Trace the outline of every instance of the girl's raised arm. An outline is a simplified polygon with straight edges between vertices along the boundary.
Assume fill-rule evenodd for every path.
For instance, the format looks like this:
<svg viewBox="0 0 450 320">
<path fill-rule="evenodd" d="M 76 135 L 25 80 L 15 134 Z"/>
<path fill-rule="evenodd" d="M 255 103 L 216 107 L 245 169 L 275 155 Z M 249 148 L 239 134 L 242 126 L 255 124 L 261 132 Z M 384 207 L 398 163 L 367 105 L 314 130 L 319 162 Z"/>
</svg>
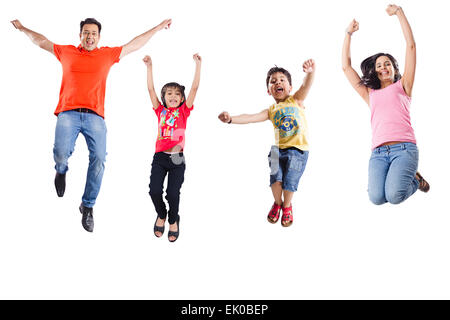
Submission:
<svg viewBox="0 0 450 320">
<path fill-rule="evenodd" d="M 351 42 L 351 37 L 353 33 L 359 30 L 359 23 L 354 19 L 347 28 L 342 50 L 342 68 L 348 80 L 352 86 L 364 100 L 369 105 L 369 93 L 368 88 L 360 83 L 361 79 L 358 74 L 353 68 L 351 64 L 350 46 Z"/>
<path fill-rule="evenodd" d="M 147 55 L 143 59 L 144 62 L 147 67 L 147 81 L 148 89 L 151 101 L 154 109 L 156 109 L 159 107 L 160 103 L 157 96 L 154 86 L 153 76 L 152 67 L 152 62 L 151 57 Z"/>
<path fill-rule="evenodd" d="M 194 79 L 192 84 L 191 89 L 186 101 L 186 105 L 188 108 L 192 108 L 194 100 L 195 100 L 196 94 L 198 90 L 200 80 L 201 64 L 201 57 L 197 54 L 193 54 L 193 58 L 196 64 Z"/>
<path fill-rule="evenodd" d="M 415 76 L 416 60 L 416 46 L 412 31 L 408 21 L 401 7 L 394 5 L 389 5 L 386 10 L 389 16 L 395 15 L 398 17 L 406 43 L 406 51 L 405 68 L 403 76 L 401 80 L 404 89 L 407 95 L 411 96 Z"/>
</svg>

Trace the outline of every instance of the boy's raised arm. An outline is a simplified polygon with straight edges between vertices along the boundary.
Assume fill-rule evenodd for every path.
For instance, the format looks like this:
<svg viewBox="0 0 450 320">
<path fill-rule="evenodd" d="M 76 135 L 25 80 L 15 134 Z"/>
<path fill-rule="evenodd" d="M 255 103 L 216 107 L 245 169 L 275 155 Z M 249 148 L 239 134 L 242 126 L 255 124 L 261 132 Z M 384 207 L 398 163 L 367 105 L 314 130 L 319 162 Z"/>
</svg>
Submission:
<svg viewBox="0 0 450 320">
<path fill-rule="evenodd" d="M 268 109 L 267 109 L 255 114 L 243 114 L 235 116 L 230 116 L 228 112 L 222 112 L 218 117 L 222 122 L 230 124 L 232 123 L 235 124 L 244 124 L 260 122 L 264 121 L 269 119 L 269 114 Z"/>
<path fill-rule="evenodd" d="M 144 62 L 147 67 L 147 81 L 148 89 L 151 101 L 154 109 L 156 109 L 159 107 L 160 103 L 157 96 L 154 86 L 153 76 L 152 67 L 152 62 L 151 57 L 147 55 L 143 59 Z"/>
<path fill-rule="evenodd" d="M 133 52 L 139 49 L 145 45 L 150 39 L 154 34 L 163 29 L 168 29 L 173 21 L 171 19 L 167 19 L 163 21 L 158 25 L 144 33 L 138 36 L 133 39 L 128 43 L 124 45 L 123 44 L 122 50 L 120 55 L 120 59 L 132 52 Z"/>
<path fill-rule="evenodd" d="M 11 21 L 11 22 L 15 28 L 22 32 L 23 32 L 30 38 L 33 43 L 37 45 L 41 48 L 53 54 L 54 54 L 54 50 L 53 46 L 54 44 L 44 36 L 25 27 L 21 24 L 19 20 L 15 20 Z"/>
<path fill-rule="evenodd" d="M 306 74 L 306 75 L 303 82 L 301 86 L 294 95 L 294 99 L 300 104 L 305 100 L 314 80 L 315 68 L 315 63 L 313 59 L 308 59 L 310 60 L 306 60 L 303 64 L 303 70 Z"/>
<path fill-rule="evenodd" d="M 201 65 L 202 60 L 198 53 L 193 55 L 193 58 L 196 64 L 196 66 L 194 78 L 189 94 L 186 101 L 186 105 L 188 108 L 192 108 L 194 100 L 195 100 L 196 94 L 198 90 L 200 81 Z"/>
</svg>

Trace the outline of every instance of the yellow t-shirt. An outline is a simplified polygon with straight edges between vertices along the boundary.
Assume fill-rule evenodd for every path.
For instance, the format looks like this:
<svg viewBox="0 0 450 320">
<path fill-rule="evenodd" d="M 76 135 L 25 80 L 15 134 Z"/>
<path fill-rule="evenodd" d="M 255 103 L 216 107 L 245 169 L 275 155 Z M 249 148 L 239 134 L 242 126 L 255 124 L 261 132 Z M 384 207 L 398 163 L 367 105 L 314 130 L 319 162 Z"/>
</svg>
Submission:
<svg viewBox="0 0 450 320">
<path fill-rule="evenodd" d="M 289 96 L 284 102 L 276 103 L 269 107 L 269 119 L 273 122 L 275 133 L 275 141 L 277 146 L 281 149 L 292 147 L 295 147 L 301 150 L 308 151 L 307 132 L 307 125 L 304 108 L 299 106 L 293 97 L 294 96 Z"/>
</svg>

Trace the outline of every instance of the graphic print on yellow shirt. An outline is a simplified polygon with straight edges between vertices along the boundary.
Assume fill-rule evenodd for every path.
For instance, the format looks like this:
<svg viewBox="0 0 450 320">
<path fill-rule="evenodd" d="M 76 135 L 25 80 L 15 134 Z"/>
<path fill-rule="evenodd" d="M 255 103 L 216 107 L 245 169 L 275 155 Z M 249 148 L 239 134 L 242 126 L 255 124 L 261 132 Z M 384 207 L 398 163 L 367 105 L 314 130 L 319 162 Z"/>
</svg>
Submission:
<svg viewBox="0 0 450 320">
<path fill-rule="evenodd" d="M 300 107 L 292 96 L 289 96 L 285 101 L 273 104 L 269 109 L 269 119 L 273 122 L 275 133 L 275 141 L 277 146 L 282 149 L 291 147 L 295 147 L 301 150 L 308 150 L 307 133 L 307 124 L 305 116 L 304 108 Z"/>
</svg>

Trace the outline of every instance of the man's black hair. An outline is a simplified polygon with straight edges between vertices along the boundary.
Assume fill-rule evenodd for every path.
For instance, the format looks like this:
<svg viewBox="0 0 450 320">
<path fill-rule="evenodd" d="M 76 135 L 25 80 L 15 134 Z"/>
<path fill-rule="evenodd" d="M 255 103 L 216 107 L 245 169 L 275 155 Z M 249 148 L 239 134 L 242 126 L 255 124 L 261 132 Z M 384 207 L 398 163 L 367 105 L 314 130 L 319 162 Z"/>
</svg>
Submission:
<svg viewBox="0 0 450 320">
<path fill-rule="evenodd" d="M 101 23 L 99 22 L 94 18 L 86 18 L 85 20 L 80 22 L 80 32 L 81 34 L 84 25 L 87 24 L 94 24 L 98 26 L 98 32 L 100 35 L 101 29 Z"/>
</svg>

